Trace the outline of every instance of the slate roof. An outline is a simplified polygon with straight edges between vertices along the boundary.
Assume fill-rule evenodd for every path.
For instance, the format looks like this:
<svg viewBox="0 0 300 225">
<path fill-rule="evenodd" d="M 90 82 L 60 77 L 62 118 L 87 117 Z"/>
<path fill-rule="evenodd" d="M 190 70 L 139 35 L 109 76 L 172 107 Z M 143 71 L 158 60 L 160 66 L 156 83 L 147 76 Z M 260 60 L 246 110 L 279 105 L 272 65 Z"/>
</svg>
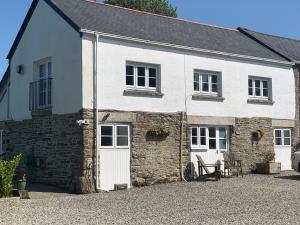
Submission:
<svg viewBox="0 0 300 225">
<path fill-rule="evenodd" d="M 177 19 L 127 9 L 86 0 L 49 0 L 65 15 L 75 24 L 82 29 L 135 38 L 189 47 L 208 50 L 248 56 L 268 59 L 285 61 L 285 59 L 268 49 L 264 48 L 252 40 L 248 38 L 235 29 L 228 29 Z"/>
<path fill-rule="evenodd" d="M 271 48 L 275 51 L 293 61 L 297 61 L 300 62 L 300 40 L 298 40 L 267 34 L 254 31 L 244 28 L 237 28 L 241 31 L 244 32 L 249 35 L 253 38 L 259 41 Z"/>
<path fill-rule="evenodd" d="M 272 60 L 287 61 L 286 59 L 270 50 L 263 47 L 237 30 L 217 27 L 199 23 L 157 15 L 105 4 L 89 0 L 43 0 L 52 8 L 67 22 L 78 32 L 83 29 L 144 40 L 200 49 L 204 50 L 222 52 L 230 54 L 241 55 Z M 34 0 L 13 45 L 8 55 L 8 60 L 12 57 L 36 7 L 38 0 Z"/>
</svg>

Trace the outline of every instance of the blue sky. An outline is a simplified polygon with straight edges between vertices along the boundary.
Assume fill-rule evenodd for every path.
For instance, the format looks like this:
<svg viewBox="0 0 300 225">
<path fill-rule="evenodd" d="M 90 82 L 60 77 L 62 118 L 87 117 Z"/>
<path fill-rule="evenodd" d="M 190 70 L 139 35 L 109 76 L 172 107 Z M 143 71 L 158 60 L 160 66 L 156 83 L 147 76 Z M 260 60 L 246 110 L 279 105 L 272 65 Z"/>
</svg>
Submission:
<svg viewBox="0 0 300 225">
<path fill-rule="evenodd" d="M 239 26 L 248 28 L 267 33 L 294 38 L 300 40 L 300 29 L 298 24 L 299 18 L 300 4 L 300 0 L 214 0 L 170 0 L 171 4 L 177 7 L 179 17 L 187 19 L 224 27 L 235 28 Z M 32 0 L 0 0 L 0 25 L 1 29 L 0 38 L 0 79 L 5 71 L 7 64 L 6 56 L 20 27 Z"/>
</svg>

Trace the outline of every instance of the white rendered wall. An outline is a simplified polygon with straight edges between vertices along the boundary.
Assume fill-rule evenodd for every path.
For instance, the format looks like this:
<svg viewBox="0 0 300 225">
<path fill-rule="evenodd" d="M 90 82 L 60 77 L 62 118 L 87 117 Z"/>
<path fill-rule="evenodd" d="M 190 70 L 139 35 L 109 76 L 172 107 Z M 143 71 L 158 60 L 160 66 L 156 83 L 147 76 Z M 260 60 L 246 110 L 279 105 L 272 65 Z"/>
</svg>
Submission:
<svg viewBox="0 0 300 225">
<path fill-rule="evenodd" d="M 226 59 L 189 53 L 185 53 L 165 48 L 159 48 L 105 39 L 101 39 L 98 45 L 98 53 L 99 57 L 98 62 L 98 103 L 100 109 L 107 109 L 133 111 L 168 112 L 185 111 L 185 100 L 187 97 L 187 110 L 189 115 L 228 117 L 267 117 L 279 119 L 294 119 L 295 110 L 294 81 L 294 77 L 293 70 L 290 68 L 230 59 Z M 122 96 L 125 89 L 125 69 L 126 61 L 142 62 L 161 65 L 161 91 L 165 95 L 161 98 Z M 194 69 L 199 69 L 217 71 L 222 72 L 222 90 L 225 100 L 222 102 L 190 100 L 193 93 L 193 73 Z M 272 87 L 274 105 L 261 105 L 247 104 L 248 94 L 248 75 L 263 77 L 272 78 Z M 93 74 L 92 66 L 93 56 L 92 52 L 94 37 L 90 36 L 84 35 L 83 40 L 83 106 L 86 108 L 92 108 Z"/>
<path fill-rule="evenodd" d="M 34 62 L 46 58 L 51 57 L 52 64 L 53 84 L 53 107 L 52 112 L 55 114 L 71 113 L 76 112 L 82 108 L 82 85 L 81 52 L 81 39 L 79 34 L 68 24 L 51 8 L 43 1 L 39 1 L 38 5 L 32 17 L 13 57 L 11 61 L 11 90 L 10 94 L 11 110 L 11 115 L 14 120 L 19 120 L 31 118 L 29 107 L 29 83 L 33 81 L 33 68 Z M 17 74 L 15 69 L 17 65 L 24 65 L 25 71 L 24 75 Z"/>
</svg>

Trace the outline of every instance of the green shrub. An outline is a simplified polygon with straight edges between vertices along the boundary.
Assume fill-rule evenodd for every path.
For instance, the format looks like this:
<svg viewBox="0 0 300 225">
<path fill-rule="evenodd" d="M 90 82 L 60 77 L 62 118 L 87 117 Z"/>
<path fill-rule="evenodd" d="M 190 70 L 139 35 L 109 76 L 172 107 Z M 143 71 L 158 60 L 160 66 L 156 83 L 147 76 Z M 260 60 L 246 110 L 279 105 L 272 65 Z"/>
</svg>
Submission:
<svg viewBox="0 0 300 225">
<path fill-rule="evenodd" d="M 0 197 L 9 197 L 12 191 L 13 186 L 12 184 L 13 178 L 15 174 L 16 169 L 19 164 L 21 159 L 21 155 L 17 155 L 19 156 L 15 156 L 12 160 L 8 161 L 4 160 L 0 160 Z"/>
</svg>

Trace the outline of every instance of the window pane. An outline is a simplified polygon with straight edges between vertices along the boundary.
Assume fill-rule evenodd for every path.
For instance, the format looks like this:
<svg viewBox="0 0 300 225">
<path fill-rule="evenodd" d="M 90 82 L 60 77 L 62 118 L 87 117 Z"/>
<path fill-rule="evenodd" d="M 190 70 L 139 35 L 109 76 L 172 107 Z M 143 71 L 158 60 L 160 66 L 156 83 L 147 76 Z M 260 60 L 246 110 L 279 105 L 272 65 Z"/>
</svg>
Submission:
<svg viewBox="0 0 300 225">
<path fill-rule="evenodd" d="M 101 135 L 111 135 L 112 137 L 113 131 L 113 127 L 111 126 L 101 126 Z"/>
<path fill-rule="evenodd" d="M 260 88 L 255 88 L 255 96 L 260 96 L 261 95 L 260 92 Z"/>
<path fill-rule="evenodd" d="M 248 95 L 252 96 L 253 94 L 253 88 L 252 87 L 248 89 Z"/>
<path fill-rule="evenodd" d="M 253 87 L 252 79 L 248 79 L 248 87 Z"/>
<path fill-rule="evenodd" d="M 281 137 L 281 130 L 275 130 L 275 137 Z"/>
<path fill-rule="evenodd" d="M 145 77 L 145 67 L 138 67 L 138 76 Z"/>
<path fill-rule="evenodd" d="M 200 145 L 205 146 L 206 144 L 206 137 L 201 137 L 200 140 L 201 141 Z"/>
<path fill-rule="evenodd" d="M 152 78 L 156 78 L 156 69 L 154 68 L 149 68 L 149 77 Z"/>
<path fill-rule="evenodd" d="M 202 82 L 207 83 L 209 82 L 208 77 L 208 75 L 203 74 L 202 77 Z"/>
<path fill-rule="evenodd" d="M 220 144 L 219 148 L 222 149 L 226 149 L 226 141 L 227 143 L 226 139 L 220 139 L 219 142 L 219 146 Z"/>
<path fill-rule="evenodd" d="M 50 62 L 48 62 L 48 76 L 51 76 L 52 74 L 52 63 Z"/>
<path fill-rule="evenodd" d="M 222 139 L 226 138 L 226 129 L 224 128 L 219 128 L 219 138 L 224 138 Z"/>
<path fill-rule="evenodd" d="M 284 136 L 285 138 L 290 137 L 290 130 L 284 130 Z"/>
<path fill-rule="evenodd" d="M 290 138 L 284 138 L 284 145 L 290 145 Z"/>
<path fill-rule="evenodd" d="M 41 78 L 46 76 L 46 66 L 47 65 L 43 64 L 39 66 L 39 74 Z"/>
<path fill-rule="evenodd" d="M 211 77 L 212 83 L 213 83 L 217 84 L 218 80 L 218 77 L 216 75 L 212 75 Z"/>
<path fill-rule="evenodd" d="M 117 146 L 128 146 L 128 137 L 124 137 L 120 136 L 122 137 L 117 137 Z"/>
<path fill-rule="evenodd" d="M 200 128 L 200 136 L 206 136 L 206 128 Z"/>
<path fill-rule="evenodd" d="M 194 91 L 199 91 L 199 83 L 195 82 L 194 83 Z"/>
<path fill-rule="evenodd" d="M 207 92 L 209 91 L 209 88 L 208 83 L 202 83 L 202 91 Z"/>
<path fill-rule="evenodd" d="M 145 77 L 138 77 L 138 86 L 145 86 Z"/>
<path fill-rule="evenodd" d="M 268 88 L 268 82 L 267 81 L 263 81 L 263 88 Z"/>
<path fill-rule="evenodd" d="M 149 87 L 151 87 L 155 88 L 156 86 L 156 79 L 155 78 L 153 79 L 154 78 L 149 78 Z"/>
<path fill-rule="evenodd" d="M 128 85 L 133 86 L 134 84 L 134 76 L 126 76 L 126 85 Z"/>
<path fill-rule="evenodd" d="M 197 128 L 192 128 L 192 136 L 197 136 Z"/>
<path fill-rule="evenodd" d="M 263 95 L 264 97 L 268 97 L 268 89 L 263 89 Z"/>
<path fill-rule="evenodd" d="M 212 84 L 212 92 L 213 92 L 217 93 L 218 91 L 218 85 L 216 84 Z"/>
<path fill-rule="evenodd" d="M 134 67 L 132 66 L 127 65 L 126 68 L 126 75 L 134 75 Z"/>
<path fill-rule="evenodd" d="M 112 142 L 112 137 L 102 136 L 101 139 L 101 146 L 112 146 L 113 140 Z"/>
<path fill-rule="evenodd" d="M 126 126 L 117 126 L 117 135 L 128 135 L 128 127 Z"/>
<path fill-rule="evenodd" d="M 275 138 L 275 145 L 282 145 L 282 139 L 280 138 Z"/>
<path fill-rule="evenodd" d="M 255 88 L 260 88 L 260 80 L 255 80 Z"/>
<path fill-rule="evenodd" d="M 197 141 L 197 137 L 192 137 L 192 145 L 198 145 Z"/>
<path fill-rule="evenodd" d="M 215 138 L 216 136 L 216 128 L 209 128 L 209 137 L 211 138 Z"/>
<path fill-rule="evenodd" d="M 200 74 L 196 73 L 194 75 L 194 82 L 199 82 L 199 75 Z"/>
<path fill-rule="evenodd" d="M 210 139 L 209 142 L 209 149 L 216 149 L 216 139 Z"/>
</svg>

